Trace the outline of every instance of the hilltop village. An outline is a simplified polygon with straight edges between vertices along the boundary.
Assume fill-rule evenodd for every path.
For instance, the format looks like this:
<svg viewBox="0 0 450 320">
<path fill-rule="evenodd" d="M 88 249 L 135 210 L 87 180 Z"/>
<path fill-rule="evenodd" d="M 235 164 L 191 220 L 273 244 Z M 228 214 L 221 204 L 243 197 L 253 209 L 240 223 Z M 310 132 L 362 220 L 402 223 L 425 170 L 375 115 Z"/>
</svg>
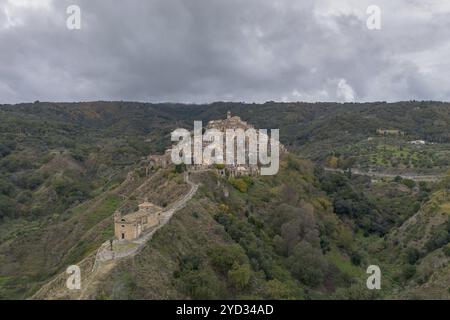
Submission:
<svg viewBox="0 0 450 320">
<path fill-rule="evenodd" d="M 148 230 L 154 228 L 160 224 L 160 219 L 163 208 L 151 203 L 146 200 L 138 206 L 139 210 L 122 216 L 121 211 L 116 211 L 114 215 L 114 227 L 116 239 L 120 241 L 127 241 L 137 239 Z M 211 170 L 215 170 L 221 176 L 227 178 L 235 178 L 245 176 L 258 176 L 260 173 L 260 164 L 253 165 L 245 164 L 220 165 L 216 164 L 188 165 L 186 169 L 189 172 L 197 172 Z M 172 163 L 171 159 L 172 149 L 168 148 L 163 155 L 150 155 L 142 159 L 140 165 L 145 169 L 146 177 L 160 169 L 168 168 Z M 245 130 L 254 128 L 253 126 L 244 121 L 238 116 L 232 116 L 231 112 L 227 112 L 226 119 L 208 121 L 206 129 L 216 129 L 223 132 L 229 129 L 241 129 Z M 279 144 L 281 154 L 287 153 L 287 149 L 281 144 Z M 204 147 L 208 142 L 203 142 Z M 246 157 L 250 156 L 247 151 Z"/>
<path fill-rule="evenodd" d="M 244 164 L 228 164 L 224 165 L 210 164 L 196 164 L 188 165 L 188 171 L 198 171 L 216 169 L 221 176 L 231 177 L 248 176 L 256 176 L 260 174 L 261 164 L 254 165 L 246 163 Z M 238 116 L 233 116 L 229 110 L 225 119 L 216 120 L 212 120 L 208 122 L 206 129 L 215 129 L 224 133 L 229 129 L 233 130 L 240 129 L 244 130 L 255 129 L 253 126 L 244 121 Z M 168 148 L 163 155 L 151 155 L 141 160 L 141 165 L 145 168 L 147 175 L 160 168 L 166 168 L 170 165 L 171 161 L 172 148 Z M 287 153 L 287 149 L 279 142 L 280 155 L 281 154 Z M 245 156 L 247 159 L 250 155 L 250 151 L 246 150 Z M 209 143 L 203 140 L 203 149 Z M 223 154 L 226 154 L 225 150 L 223 150 Z"/>
</svg>

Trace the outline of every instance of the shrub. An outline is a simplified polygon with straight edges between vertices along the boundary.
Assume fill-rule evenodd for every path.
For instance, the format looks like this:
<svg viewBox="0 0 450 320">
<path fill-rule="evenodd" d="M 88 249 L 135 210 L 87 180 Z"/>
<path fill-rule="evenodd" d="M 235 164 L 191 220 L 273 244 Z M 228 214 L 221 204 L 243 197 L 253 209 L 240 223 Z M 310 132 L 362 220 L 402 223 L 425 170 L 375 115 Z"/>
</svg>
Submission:
<svg viewBox="0 0 450 320">
<path fill-rule="evenodd" d="M 247 287 L 250 281 L 252 272 L 250 267 L 249 264 L 245 264 L 241 265 L 235 263 L 232 268 L 232 269 L 228 271 L 228 279 L 233 287 L 239 290 L 241 290 Z"/>
<path fill-rule="evenodd" d="M 415 181 L 410 179 L 403 179 L 402 182 L 404 185 L 411 189 L 415 187 L 416 185 Z"/>
<path fill-rule="evenodd" d="M 238 190 L 243 193 L 247 192 L 248 188 L 248 185 L 245 180 L 241 178 L 236 178 L 238 179 L 230 179 L 230 182 L 234 188 L 235 187 Z"/>
<path fill-rule="evenodd" d="M 418 249 L 410 247 L 410 248 L 407 249 L 407 259 L 408 263 L 412 265 L 416 263 L 420 258 L 420 252 Z"/>
<path fill-rule="evenodd" d="M 288 299 L 293 298 L 293 295 L 291 291 L 288 286 L 284 283 L 276 279 L 272 280 L 270 280 L 266 283 L 265 290 L 265 295 L 266 293 L 268 299 L 280 300 L 281 299 Z"/>
<path fill-rule="evenodd" d="M 357 266 L 361 265 L 362 260 L 361 255 L 357 252 L 352 252 L 351 255 L 351 261 L 353 265 Z"/>
<path fill-rule="evenodd" d="M 2 194 L 8 196 L 12 195 L 13 194 L 15 190 L 14 185 L 6 181 L 0 180 L 0 194 Z"/>
<path fill-rule="evenodd" d="M 425 246 L 428 252 L 430 252 L 439 248 L 443 246 L 448 243 L 450 239 L 450 234 L 449 236 L 448 230 L 442 229 L 432 233 L 431 239 L 425 244 Z"/>
<path fill-rule="evenodd" d="M 449 257 L 450 257 L 450 244 L 447 244 L 447 245 L 443 247 L 443 251 L 446 256 Z"/>
<path fill-rule="evenodd" d="M 186 171 L 186 165 L 184 164 L 178 164 L 180 165 L 176 165 L 174 171 L 176 173 L 182 173 Z"/>
<path fill-rule="evenodd" d="M 239 245 L 236 244 L 232 245 L 219 245 L 213 248 L 210 252 L 209 256 L 211 260 L 213 266 L 220 272 L 224 274 L 227 274 L 229 270 L 233 267 L 234 264 L 242 264 L 246 262 L 247 258 L 242 248 Z"/>
<path fill-rule="evenodd" d="M 300 281 L 306 285 L 310 286 L 315 287 L 322 283 L 323 278 L 327 267 L 326 261 L 322 254 L 321 250 L 312 247 L 309 243 L 303 241 L 294 248 L 294 252 L 288 259 L 288 263 L 292 274 Z"/>
<path fill-rule="evenodd" d="M 8 217 L 13 217 L 16 211 L 16 206 L 15 202 L 11 199 L 3 195 L 0 195 L 0 219 L 2 219 Z"/>
<path fill-rule="evenodd" d="M 413 265 L 407 265 L 403 271 L 402 273 L 402 277 L 404 281 L 406 281 L 412 278 L 416 273 L 416 267 Z"/>
<path fill-rule="evenodd" d="M 203 270 L 197 271 L 188 271 L 184 273 L 179 277 L 182 282 L 184 291 L 189 295 L 189 297 L 195 300 L 216 299 L 218 298 L 221 290 L 220 284 L 215 276 L 210 272 Z"/>
</svg>

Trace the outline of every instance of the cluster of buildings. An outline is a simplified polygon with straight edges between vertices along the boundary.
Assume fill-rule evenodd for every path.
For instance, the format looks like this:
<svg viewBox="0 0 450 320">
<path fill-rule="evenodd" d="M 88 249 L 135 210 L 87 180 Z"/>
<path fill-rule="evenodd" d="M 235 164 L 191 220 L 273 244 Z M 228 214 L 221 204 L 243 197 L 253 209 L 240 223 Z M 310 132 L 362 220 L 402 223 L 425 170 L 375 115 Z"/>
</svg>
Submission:
<svg viewBox="0 0 450 320">
<path fill-rule="evenodd" d="M 249 164 L 247 160 L 245 164 L 227 164 L 224 166 L 220 166 L 208 163 L 188 165 L 188 170 L 193 171 L 199 171 L 215 169 L 222 176 L 232 177 L 247 176 L 256 176 L 260 174 L 260 166 L 256 164 Z M 226 119 L 213 120 L 209 121 L 205 129 L 215 129 L 224 133 L 229 129 L 235 130 L 238 129 L 245 131 L 249 129 L 254 129 L 254 127 L 241 119 L 239 116 L 233 116 L 228 110 Z M 141 165 L 145 168 L 147 176 L 148 174 L 161 168 L 167 168 L 171 163 L 171 157 L 172 149 L 167 149 L 163 155 L 149 155 L 141 160 Z M 244 155 L 248 160 L 250 156 L 258 156 L 252 154 L 247 147 Z M 280 143 L 280 153 L 287 153 L 287 149 Z M 203 140 L 203 149 L 210 143 Z M 237 145 L 235 145 L 235 156 L 237 153 Z M 223 150 L 223 156 L 227 153 Z"/>
<path fill-rule="evenodd" d="M 192 171 L 198 171 L 212 169 L 216 169 L 219 175 L 225 177 L 255 176 L 260 175 L 260 170 L 258 165 L 247 164 L 228 164 L 223 166 L 205 163 L 200 165 L 192 165 L 188 167 Z M 254 127 L 241 119 L 239 116 L 232 116 L 231 112 L 228 110 L 226 119 L 212 120 L 208 122 L 206 129 L 217 129 L 225 134 L 226 130 L 232 130 L 241 129 L 245 131 L 249 129 L 254 129 Z M 245 156 L 247 160 L 251 156 L 249 148 L 245 148 Z M 237 155 L 237 145 L 235 145 L 234 155 Z M 204 149 L 208 143 L 204 141 L 203 144 Z M 223 150 L 223 155 L 225 155 L 227 151 Z"/>
<path fill-rule="evenodd" d="M 147 201 L 139 204 L 139 209 L 135 212 L 123 215 L 118 211 L 114 214 L 115 236 L 118 240 L 132 240 L 137 238 L 145 231 L 159 225 L 162 208 Z M 227 177 L 256 176 L 260 174 L 260 167 L 257 165 L 243 164 L 229 165 L 205 164 L 195 165 L 188 165 L 188 171 L 216 170 L 220 176 Z M 141 165 L 145 170 L 147 176 L 161 168 L 166 168 L 170 166 L 172 149 L 167 149 L 163 155 L 149 155 L 141 160 Z M 254 128 L 237 116 L 233 116 L 228 111 L 226 119 L 208 121 L 207 129 L 216 129 L 224 132 L 228 129 L 241 129 L 245 130 Z M 281 144 L 279 144 L 281 153 L 287 152 L 286 148 Z M 246 147 L 246 158 L 249 157 L 249 152 Z"/>
</svg>

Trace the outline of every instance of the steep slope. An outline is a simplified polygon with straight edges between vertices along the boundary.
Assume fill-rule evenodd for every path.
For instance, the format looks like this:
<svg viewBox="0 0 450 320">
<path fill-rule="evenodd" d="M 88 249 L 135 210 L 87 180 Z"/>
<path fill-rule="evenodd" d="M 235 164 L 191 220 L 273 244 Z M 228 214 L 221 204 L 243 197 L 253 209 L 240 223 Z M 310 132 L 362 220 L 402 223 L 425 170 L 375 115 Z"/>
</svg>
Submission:
<svg viewBox="0 0 450 320">
<path fill-rule="evenodd" d="M 448 190 L 450 180 L 446 178 L 441 184 L 438 189 L 413 217 L 407 220 L 401 227 L 388 235 L 386 253 L 392 263 L 398 264 L 403 262 L 402 273 L 397 275 L 397 281 L 403 284 L 397 289 L 396 296 L 401 298 L 430 299 L 450 299 L 450 201 Z"/>
<path fill-rule="evenodd" d="M 2 262 L 0 266 L 3 279 L 1 293 L 5 296 L 27 297 L 39 288 L 45 281 L 64 270 L 70 265 L 78 262 L 82 259 L 95 253 L 100 244 L 113 236 L 112 223 L 112 213 L 120 207 L 131 208 L 138 202 L 138 196 L 147 198 L 162 206 L 168 201 L 172 201 L 187 191 L 188 187 L 184 182 L 182 178 L 175 175 L 169 177 L 170 172 L 162 170 L 149 178 L 135 174 L 133 178 L 126 179 L 121 184 L 103 192 L 96 197 L 76 207 L 70 209 L 62 215 L 46 221 L 34 229 L 9 239 L 0 244 L 0 255 Z M 136 195 L 135 190 L 140 190 Z"/>
<path fill-rule="evenodd" d="M 144 192 L 162 207 L 187 191 L 182 178 L 169 170 L 156 175 L 135 194 L 146 178 L 136 166 L 142 156 L 163 151 L 170 145 L 170 132 L 177 127 L 192 128 L 193 120 L 222 119 L 228 110 L 260 128 L 281 128 L 281 142 L 291 151 L 322 165 L 335 150 L 362 153 L 367 146 L 366 141 L 378 128 L 397 129 L 405 133 L 404 140 L 423 139 L 434 143 L 429 150 L 391 150 L 389 145 L 375 151 L 374 161 L 386 166 L 399 159 L 438 167 L 443 173 L 449 166 L 445 153 L 449 139 L 450 109 L 448 103 L 416 102 L 349 104 L 318 103 L 314 104 L 269 102 L 264 104 L 218 103 L 206 105 L 154 104 L 123 102 L 92 102 L 88 103 L 43 103 L 0 106 L 0 298 L 27 298 L 70 264 L 88 260 L 100 244 L 112 236 L 110 215 L 119 205 L 131 211 Z M 446 297 L 448 283 L 447 248 L 444 244 L 445 214 L 449 212 L 442 186 L 414 184 L 407 179 L 390 181 L 353 178 L 341 185 L 339 178 L 332 191 L 311 163 L 294 158 L 284 161 L 280 175 L 270 179 L 264 178 L 224 181 L 212 176 L 202 176 L 203 187 L 197 197 L 170 222 L 139 255 L 112 268 L 99 283 L 103 288 L 86 293 L 89 297 L 122 298 L 155 297 L 231 297 L 372 298 L 364 287 L 366 266 L 377 262 L 385 271 L 387 287 L 378 295 L 384 297 Z M 211 284 L 212 292 L 203 292 L 196 282 Z M 435 150 L 444 152 L 441 158 L 433 156 Z M 222 251 L 226 258 L 213 254 Z M 236 262 L 230 266 L 224 260 Z"/>
<path fill-rule="evenodd" d="M 350 262 L 350 255 L 354 252 L 352 231 L 342 223 L 331 210 L 331 206 L 325 195 L 314 186 L 315 180 L 311 165 L 291 155 L 283 161 L 281 174 L 276 177 L 245 178 L 241 182 L 247 184 L 247 190 L 241 191 L 242 184 L 235 184 L 239 189 L 212 172 L 194 174 L 192 179 L 202 184 L 199 191 L 193 200 L 183 209 L 178 212 L 166 226 L 156 233 L 153 238 L 138 255 L 120 261 L 107 275 L 102 274 L 95 290 L 89 290 L 91 299 L 163 299 L 264 298 L 282 299 L 291 298 L 319 298 L 328 296 L 337 290 L 361 284 L 364 280 L 364 269 Z"/>
</svg>

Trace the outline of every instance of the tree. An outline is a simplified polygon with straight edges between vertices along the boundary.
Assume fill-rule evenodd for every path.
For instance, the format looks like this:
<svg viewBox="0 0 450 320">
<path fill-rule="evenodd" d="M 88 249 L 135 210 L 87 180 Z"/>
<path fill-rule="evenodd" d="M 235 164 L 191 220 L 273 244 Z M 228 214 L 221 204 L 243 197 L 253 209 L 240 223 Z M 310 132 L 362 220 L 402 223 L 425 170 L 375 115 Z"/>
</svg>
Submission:
<svg viewBox="0 0 450 320">
<path fill-rule="evenodd" d="M 243 193 L 247 192 L 248 188 L 248 185 L 245 180 L 241 178 L 236 178 L 238 179 L 230 179 L 230 183 L 238 190 Z"/>
<path fill-rule="evenodd" d="M 6 181 L 0 180 L 0 194 L 5 194 L 3 195 L 9 196 L 13 194 L 15 190 L 14 185 Z"/>
<path fill-rule="evenodd" d="M 315 248 L 310 244 L 308 242 L 302 241 L 294 248 L 294 252 L 288 259 L 288 264 L 293 276 L 303 283 L 309 286 L 316 287 L 321 284 L 327 267 L 327 263 L 320 249 Z"/>
<path fill-rule="evenodd" d="M 2 219 L 8 217 L 12 217 L 16 211 L 16 205 L 14 201 L 7 197 L 3 195 L 0 195 L 0 219 Z"/>
<path fill-rule="evenodd" d="M 403 179 L 402 182 L 404 185 L 411 189 L 415 187 L 416 185 L 415 181 L 410 179 Z"/>
<path fill-rule="evenodd" d="M 182 173 L 186 171 L 186 165 L 184 164 L 178 164 L 180 165 L 176 165 L 175 168 L 175 172 L 178 173 Z"/>
<path fill-rule="evenodd" d="M 243 249 L 237 244 L 231 245 L 219 245 L 215 247 L 211 250 L 209 255 L 213 266 L 220 272 L 226 275 L 230 269 L 236 264 L 243 264 L 248 260 L 246 255 Z"/>
<path fill-rule="evenodd" d="M 338 166 L 338 158 L 333 155 L 329 157 L 327 163 L 328 161 L 328 166 L 331 168 L 336 169 Z"/>
<path fill-rule="evenodd" d="M 265 289 L 265 293 L 268 299 L 280 300 L 285 299 L 290 299 L 294 298 L 294 295 L 288 286 L 284 283 L 276 279 L 272 279 L 274 280 L 269 280 L 266 284 Z"/>
<path fill-rule="evenodd" d="M 318 228 L 315 221 L 314 212 L 314 208 L 310 205 L 305 205 L 296 210 L 297 218 L 289 221 L 282 225 L 281 230 L 281 235 L 285 242 L 288 255 L 293 251 L 293 249 L 300 241 L 304 240 L 308 242 L 313 244 L 318 245 L 320 241 Z"/>
<path fill-rule="evenodd" d="M 408 248 L 406 253 L 407 255 L 407 259 L 408 263 L 412 265 L 416 263 L 420 258 L 421 256 L 420 252 L 417 248 L 411 247 L 409 248 Z"/>
<path fill-rule="evenodd" d="M 184 272 L 179 278 L 182 282 L 184 291 L 188 294 L 190 298 L 195 299 L 216 299 L 220 297 L 221 291 L 221 286 L 218 280 L 213 273 L 205 270 L 192 270 Z"/>
<path fill-rule="evenodd" d="M 235 263 L 232 268 L 232 269 L 228 271 L 228 278 L 230 282 L 233 287 L 239 290 L 241 290 L 247 287 L 250 281 L 251 277 L 252 274 L 251 269 L 249 264 L 244 264 L 240 265 L 236 263 Z"/>
</svg>

